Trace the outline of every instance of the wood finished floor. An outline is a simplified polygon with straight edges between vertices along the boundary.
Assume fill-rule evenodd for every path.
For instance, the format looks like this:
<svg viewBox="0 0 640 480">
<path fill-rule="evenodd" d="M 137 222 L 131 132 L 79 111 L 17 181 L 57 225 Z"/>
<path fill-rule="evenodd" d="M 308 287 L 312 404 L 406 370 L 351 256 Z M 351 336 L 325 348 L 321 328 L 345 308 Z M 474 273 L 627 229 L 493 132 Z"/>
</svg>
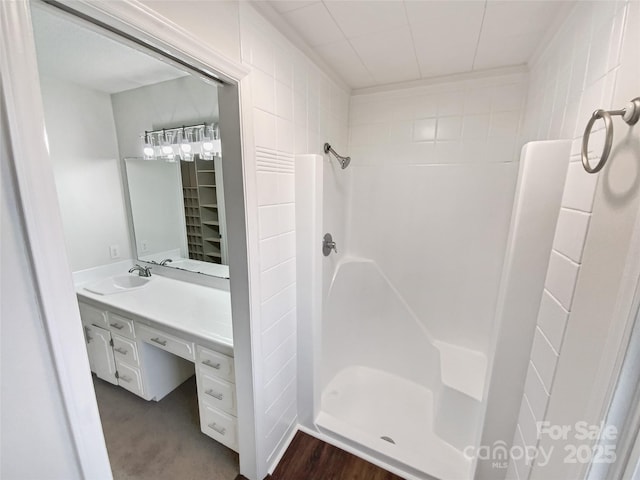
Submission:
<svg viewBox="0 0 640 480">
<path fill-rule="evenodd" d="M 402 480 L 402 478 L 338 448 L 299 431 L 294 438 L 269 480 Z"/>
</svg>

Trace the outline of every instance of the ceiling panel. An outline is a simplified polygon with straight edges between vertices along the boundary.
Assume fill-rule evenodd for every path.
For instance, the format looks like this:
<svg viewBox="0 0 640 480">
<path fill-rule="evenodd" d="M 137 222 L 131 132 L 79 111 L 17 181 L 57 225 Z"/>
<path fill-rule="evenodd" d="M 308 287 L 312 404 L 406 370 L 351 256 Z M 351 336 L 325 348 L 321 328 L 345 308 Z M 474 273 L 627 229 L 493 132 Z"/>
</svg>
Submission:
<svg viewBox="0 0 640 480">
<path fill-rule="evenodd" d="M 521 65 L 525 64 L 535 50 L 539 41 L 539 35 L 534 33 L 503 36 L 483 36 L 479 44 L 473 68 L 478 70 L 501 67 L 507 65 Z"/>
<path fill-rule="evenodd" d="M 434 38 L 438 38 L 445 46 L 450 41 L 462 37 L 477 40 L 484 15 L 485 3 L 480 1 L 410 1 L 405 3 L 409 22 L 414 30 L 421 30 L 425 33 L 430 33 Z"/>
<path fill-rule="evenodd" d="M 350 38 L 366 34 L 377 33 L 407 25 L 407 18 L 403 2 L 395 1 L 327 1 L 325 4 L 331 15 L 347 38 Z"/>
<path fill-rule="evenodd" d="M 507 36 L 537 32 L 544 32 L 548 28 L 549 24 L 554 18 L 560 5 L 565 2 L 545 1 L 494 1 L 487 2 L 486 12 L 483 24 L 483 35 L 500 36 Z"/>
<path fill-rule="evenodd" d="M 402 27 L 379 34 L 375 33 L 348 39 L 378 84 L 406 81 L 413 80 L 420 78 L 419 68 L 413 48 L 413 42 L 409 27 Z"/>
<path fill-rule="evenodd" d="M 414 32 L 413 36 L 416 42 L 415 47 L 422 77 L 425 78 L 468 72 L 472 70 L 476 46 L 476 42 L 458 42 L 455 49 L 444 48 L 440 43 L 436 42 L 429 36 Z"/>
<path fill-rule="evenodd" d="M 361 88 L 371 86 L 376 83 L 375 79 L 367 69 L 351 45 L 346 39 L 338 42 L 317 47 L 316 51 L 328 64 L 333 66 L 337 73 L 350 85 L 354 88 Z"/>
<path fill-rule="evenodd" d="M 323 3 L 319 2 L 300 8 L 283 13 L 284 17 L 312 47 L 335 42 L 344 39 L 344 36 L 336 23 Z"/>
<path fill-rule="evenodd" d="M 274 7 L 351 87 L 357 88 L 370 83 L 372 78 L 376 85 L 524 64 L 528 61 L 559 13 L 575 1 L 502 0 L 328 0 L 305 2 L 270 0 Z"/>
<path fill-rule="evenodd" d="M 316 3 L 321 3 L 317 0 L 313 1 L 295 0 L 280 0 L 272 2 L 277 11 L 282 13 L 290 11 L 304 7 Z"/>
<path fill-rule="evenodd" d="M 415 44 L 415 49 L 423 77 L 439 76 L 470 71 L 472 67 L 482 23 L 484 12 L 484 2 L 472 1 L 448 2 L 436 2 L 407 2 L 407 11 Z"/>
</svg>

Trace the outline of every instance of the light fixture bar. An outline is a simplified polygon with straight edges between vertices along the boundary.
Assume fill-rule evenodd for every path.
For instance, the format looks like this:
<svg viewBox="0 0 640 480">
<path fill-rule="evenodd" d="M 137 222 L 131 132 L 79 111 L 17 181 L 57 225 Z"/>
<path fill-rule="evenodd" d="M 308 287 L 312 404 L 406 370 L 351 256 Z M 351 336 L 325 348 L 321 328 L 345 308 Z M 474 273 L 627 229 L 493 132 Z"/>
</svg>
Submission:
<svg viewBox="0 0 640 480">
<path fill-rule="evenodd" d="M 201 124 L 185 125 L 177 127 L 156 129 L 156 130 L 145 131 L 144 135 L 140 136 L 146 138 L 146 137 L 160 134 L 164 135 L 167 132 L 172 133 L 179 132 L 183 132 L 187 129 L 193 129 L 202 128 L 213 127 L 214 124 L 199 123 Z"/>
</svg>

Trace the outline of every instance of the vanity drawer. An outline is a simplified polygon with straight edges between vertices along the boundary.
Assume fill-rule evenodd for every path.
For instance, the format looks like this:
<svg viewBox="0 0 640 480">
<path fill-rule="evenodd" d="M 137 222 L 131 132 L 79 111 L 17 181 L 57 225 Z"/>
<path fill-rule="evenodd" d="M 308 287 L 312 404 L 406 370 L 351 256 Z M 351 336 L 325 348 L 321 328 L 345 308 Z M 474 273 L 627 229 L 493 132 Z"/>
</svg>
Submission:
<svg viewBox="0 0 640 480">
<path fill-rule="evenodd" d="M 217 409 L 206 402 L 201 401 L 200 405 L 201 421 L 201 431 L 212 438 L 237 452 L 237 420 L 236 418 Z"/>
<path fill-rule="evenodd" d="M 114 333 L 133 339 L 135 338 L 135 333 L 134 324 L 133 320 L 127 318 L 113 313 L 109 312 L 108 317 L 109 317 L 108 328 Z"/>
<path fill-rule="evenodd" d="M 200 399 L 209 403 L 217 408 L 236 416 L 235 385 L 217 377 L 209 374 L 204 367 L 198 367 L 198 391 Z"/>
<path fill-rule="evenodd" d="M 116 359 L 116 367 L 118 374 L 118 385 L 139 396 L 144 397 L 144 394 L 141 374 L 140 369 L 128 365 Z"/>
<path fill-rule="evenodd" d="M 107 312 L 84 303 L 79 302 L 79 308 L 82 322 L 86 324 L 98 326 L 102 328 L 108 329 Z"/>
<path fill-rule="evenodd" d="M 220 377 L 231 382 L 235 382 L 234 375 L 234 363 L 233 358 L 227 356 L 220 353 L 197 346 L 198 365 L 204 366 L 203 371 Z"/>
<path fill-rule="evenodd" d="M 113 343 L 113 349 L 115 357 L 118 360 L 133 366 L 139 366 L 139 358 L 135 342 L 115 334 L 112 335 Z"/>
<path fill-rule="evenodd" d="M 138 334 L 141 340 L 154 346 L 167 351 L 188 360 L 195 362 L 195 351 L 193 342 L 189 342 L 144 325 L 138 324 Z"/>
</svg>

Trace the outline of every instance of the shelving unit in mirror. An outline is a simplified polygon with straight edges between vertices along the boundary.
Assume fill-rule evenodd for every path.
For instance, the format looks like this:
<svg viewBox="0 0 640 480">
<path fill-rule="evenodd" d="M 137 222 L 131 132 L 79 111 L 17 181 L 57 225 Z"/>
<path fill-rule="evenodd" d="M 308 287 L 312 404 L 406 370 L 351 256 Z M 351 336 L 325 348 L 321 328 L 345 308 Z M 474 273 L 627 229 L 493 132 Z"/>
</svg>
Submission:
<svg viewBox="0 0 640 480">
<path fill-rule="evenodd" d="M 206 161 L 197 156 L 194 162 L 181 161 L 181 171 L 189 258 L 212 263 L 222 263 L 222 256 L 221 247 L 222 237 L 216 177 L 215 165 L 214 161 Z"/>
</svg>

